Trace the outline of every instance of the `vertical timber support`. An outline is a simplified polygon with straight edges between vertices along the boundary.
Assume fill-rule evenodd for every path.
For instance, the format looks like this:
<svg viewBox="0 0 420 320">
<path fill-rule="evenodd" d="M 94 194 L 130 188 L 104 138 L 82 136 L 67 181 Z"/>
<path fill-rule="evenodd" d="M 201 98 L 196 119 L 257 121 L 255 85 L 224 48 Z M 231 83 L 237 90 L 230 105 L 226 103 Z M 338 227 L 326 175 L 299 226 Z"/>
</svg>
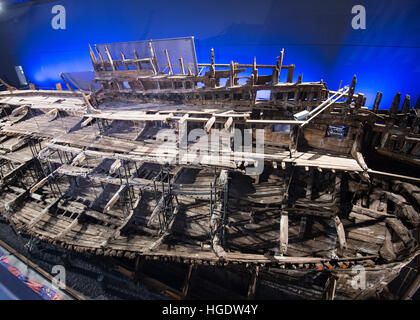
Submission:
<svg viewBox="0 0 420 320">
<path fill-rule="evenodd" d="M 377 113 L 379 109 L 380 102 L 382 98 L 382 92 L 377 92 L 377 95 L 376 95 L 372 110 L 373 112 Z"/>
<path fill-rule="evenodd" d="M 98 72 L 97 67 L 97 63 L 98 63 L 95 55 L 90 44 L 88 44 L 89 48 L 90 57 L 94 68 L 96 72 L 97 70 Z"/>
<path fill-rule="evenodd" d="M 252 274 L 251 279 L 249 284 L 248 289 L 247 299 L 250 300 L 255 298 L 256 287 L 258 275 L 259 275 L 259 266 L 257 266 L 252 270 Z"/>
<path fill-rule="evenodd" d="M 323 300 L 334 300 L 336 292 L 337 282 L 338 278 L 334 275 L 332 273 L 327 280 L 325 284 L 325 285 L 323 293 Z"/>
<path fill-rule="evenodd" d="M 353 100 L 353 96 L 355 89 L 356 84 L 357 82 L 357 78 L 355 74 L 352 79 L 350 87 L 348 93 L 348 98 L 346 102 L 347 104 L 351 104 L 352 100 Z"/>
<path fill-rule="evenodd" d="M 112 71 L 116 71 L 114 63 L 110 53 L 107 46 L 105 46 L 105 51 L 110 64 L 112 69 Z"/>
<path fill-rule="evenodd" d="M 168 70 L 169 75 L 173 75 L 173 71 L 171 62 L 169 56 L 168 50 L 166 48 L 164 51 L 166 58 L 167 62 Z"/>
<path fill-rule="evenodd" d="M 280 219 L 280 238 L 279 236 L 280 244 L 280 255 L 283 255 L 287 253 L 288 241 L 288 212 L 286 211 L 282 211 Z"/>
<path fill-rule="evenodd" d="M 400 103 L 401 98 L 401 94 L 399 91 L 395 96 L 391 105 L 390 110 L 389 108 L 389 113 L 392 115 L 396 115 L 398 111 Z"/>
<path fill-rule="evenodd" d="M 310 202 L 312 198 L 313 188 L 315 177 L 315 171 L 314 169 L 310 169 L 310 174 L 309 172 L 310 177 L 306 187 L 306 200 L 307 198 Z M 300 222 L 299 234 L 299 238 L 302 239 L 304 238 L 306 232 L 307 224 L 307 216 L 305 215 L 303 215 Z"/>
<path fill-rule="evenodd" d="M 342 173 L 338 172 L 337 172 L 335 176 L 335 187 L 334 194 L 336 206 L 336 212 L 334 218 L 337 234 L 339 242 L 339 248 L 341 249 L 345 249 L 347 245 L 344 227 L 339 217 L 339 216 L 341 209 L 341 191 Z"/>
<path fill-rule="evenodd" d="M 157 64 L 152 42 L 150 40 L 149 44 L 149 48 L 151 63 L 152 68 L 155 75 L 157 74 Z"/>
<path fill-rule="evenodd" d="M 289 66 L 287 78 L 287 82 L 289 83 L 293 82 L 293 78 L 295 66 L 296 65 L 292 64 Z"/>
<path fill-rule="evenodd" d="M 406 114 L 408 114 L 410 111 L 410 95 L 406 95 L 404 100 L 403 103 L 401 111 L 401 113 Z"/>
<path fill-rule="evenodd" d="M 188 297 L 190 286 L 192 276 L 195 271 L 197 267 L 197 265 L 192 263 L 189 266 L 186 278 L 185 277 L 184 285 L 182 291 L 182 299 L 184 299 Z"/>
<path fill-rule="evenodd" d="M 284 48 L 282 48 L 280 55 L 278 58 L 277 65 L 278 71 L 278 75 L 277 82 L 280 81 L 280 76 L 283 63 L 284 53 Z"/>
<path fill-rule="evenodd" d="M 181 74 L 184 75 L 185 75 L 185 69 L 182 55 L 179 59 L 180 69 Z"/>
<path fill-rule="evenodd" d="M 211 48 L 211 58 L 210 73 L 211 83 L 211 87 L 215 88 L 216 86 L 216 78 L 215 63 L 215 59 L 214 50 L 215 49 Z"/>
<path fill-rule="evenodd" d="M 224 257 L 226 253 L 224 249 L 227 215 L 228 191 L 228 187 L 229 171 L 225 170 L 221 170 L 217 184 L 216 181 L 216 170 L 215 175 L 214 185 L 212 182 L 210 185 L 210 235 L 213 250 L 218 257 L 220 258 Z"/>
</svg>

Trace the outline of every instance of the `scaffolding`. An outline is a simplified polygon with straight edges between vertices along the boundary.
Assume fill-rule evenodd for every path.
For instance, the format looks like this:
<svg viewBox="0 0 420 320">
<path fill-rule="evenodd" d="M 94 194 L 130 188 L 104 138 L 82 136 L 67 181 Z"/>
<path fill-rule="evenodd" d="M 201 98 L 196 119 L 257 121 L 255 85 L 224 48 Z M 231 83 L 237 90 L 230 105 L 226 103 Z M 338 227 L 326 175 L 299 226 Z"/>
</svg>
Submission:
<svg viewBox="0 0 420 320">
<path fill-rule="evenodd" d="M 216 169 L 214 175 L 214 182 L 210 184 L 210 235 L 212 243 L 219 242 L 222 247 L 225 245 L 228 204 L 228 197 L 229 179 L 220 179 L 219 183 L 218 185 L 217 180 Z"/>
<path fill-rule="evenodd" d="M 158 175 L 153 178 L 154 195 L 156 206 L 152 214 L 152 217 L 157 215 L 159 224 L 159 236 L 169 231 L 171 222 L 173 222 L 176 215 L 179 209 L 179 202 L 177 196 L 173 193 L 173 189 L 171 184 L 171 180 L 170 167 L 162 167 Z M 160 181 L 160 192 L 161 194 L 159 198 L 158 184 Z M 174 199 L 176 204 L 174 206 Z"/>
</svg>

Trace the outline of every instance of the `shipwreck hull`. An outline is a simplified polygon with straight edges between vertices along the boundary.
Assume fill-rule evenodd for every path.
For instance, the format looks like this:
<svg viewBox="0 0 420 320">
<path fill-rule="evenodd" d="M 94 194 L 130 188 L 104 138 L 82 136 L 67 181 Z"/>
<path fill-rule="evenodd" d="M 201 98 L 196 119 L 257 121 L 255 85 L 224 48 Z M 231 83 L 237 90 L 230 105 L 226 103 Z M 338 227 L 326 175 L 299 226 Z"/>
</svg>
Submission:
<svg viewBox="0 0 420 320">
<path fill-rule="evenodd" d="M 115 60 L 107 53 L 109 62 L 91 52 L 97 82 L 103 86 L 98 92 L 15 90 L 0 93 L 1 116 L 0 143 L 1 189 L 0 211 L 15 230 L 69 249 L 94 255 L 149 259 L 234 268 L 250 268 L 264 281 L 280 290 L 289 290 L 304 298 L 351 299 L 372 297 L 398 275 L 400 270 L 418 254 L 418 232 L 420 201 L 420 177 L 407 168 L 418 168 L 419 130 L 418 108 L 411 110 L 406 98 L 400 111 L 397 97 L 388 112 L 378 110 L 380 94 L 371 110 L 366 108 L 363 94 L 355 94 L 356 77 L 350 86 L 334 91 L 329 90 L 324 82 L 293 82 L 294 65 L 282 66 L 283 52 L 276 65 L 268 66 L 231 64 L 226 66 L 212 63 L 200 65 L 211 69 L 204 75 L 197 75 L 190 71 L 176 75 L 159 72 L 153 68 L 153 57 Z M 352 286 L 353 272 L 362 267 L 369 285 L 361 290 Z M 378 170 L 373 160 L 376 153 L 397 169 Z M 238 83 L 240 68 L 252 68 L 252 74 L 244 85 Z M 240 139 L 254 141 L 248 149 L 232 143 L 239 131 Z M 273 68 L 273 76 L 259 76 L 257 68 Z M 287 82 L 279 82 L 279 72 L 285 68 L 288 73 Z M 269 99 L 262 100 L 257 97 L 260 90 L 270 91 Z M 258 143 L 259 129 L 264 130 L 262 143 Z M 221 87 L 220 79 L 228 77 L 226 85 Z M 207 134 L 194 135 L 195 129 Z"/>
</svg>

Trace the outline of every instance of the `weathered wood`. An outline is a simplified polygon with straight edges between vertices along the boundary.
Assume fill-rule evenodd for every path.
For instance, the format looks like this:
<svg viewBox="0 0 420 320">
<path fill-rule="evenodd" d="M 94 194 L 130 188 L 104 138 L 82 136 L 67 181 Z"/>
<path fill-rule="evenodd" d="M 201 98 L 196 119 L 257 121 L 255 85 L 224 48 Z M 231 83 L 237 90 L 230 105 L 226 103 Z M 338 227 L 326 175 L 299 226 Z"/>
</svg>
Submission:
<svg viewBox="0 0 420 320">
<path fill-rule="evenodd" d="M 18 165 L 17 167 L 10 171 L 6 174 L 0 179 L 0 185 L 1 185 L 15 178 L 21 174 L 23 174 L 22 171 L 27 167 L 33 163 L 33 161 L 31 160 L 29 161 L 28 161 Z"/>
<path fill-rule="evenodd" d="M 345 248 L 347 244 L 346 239 L 344 228 L 344 227 L 339 217 L 335 215 L 334 219 L 336 227 L 339 243 L 340 248 L 343 249 Z"/>
<path fill-rule="evenodd" d="M 360 153 L 361 149 L 362 137 L 360 134 L 357 134 L 356 138 L 353 145 L 351 152 L 352 156 L 356 159 L 358 163 L 364 171 L 368 171 L 368 167 L 365 161 L 361 152 Z M 367 178 L 368 178 L 368 176 L 364 176 Z"/>
<path fill-rule="evenodd" d="M 31 188 L 29 192 L 31 193 L 35 193 L 38 189 L 45 185 L 50 179 L 54 179 L 54 178 L 57 174 L 57 170 L 55 170 L 55 171 L 46 176 L 33 186 Z"/>
<path fill-rule="evenodd" d="M 81 127 L 84 127 L 90 124 L 94 119 L 93 117 L 89 117 L 81 123 Z"/>
<path fill-rule="evenodd" d="M 326 282 L 323 294 L 323 299 L 326 300 L 334 300 L 336 292 L 337 284 L 337 277 L 331 274 L 328 278 Z"/>
<path fill-rule="evenodd" d="M 224 126 L 225 130 L 229 130 L 233 122 L 233 118 L 231 117 L 230 116 L 226 122 L 225 122 Z"/>
<path fill-rule="evenodd" d="M 116 159 L 111 166 L 109 170 L 110 175 L 111 174 L 115 174 L 119 169 L 122 165 L 122 163 L 120 159 Z"/>
<path fill-rule="evenodd" d="M 112 208 L 117 202 L 120 198 L 121 194 L 122 194 L 126 191 L 127 187 L 127 185 L 121 185 L 117 192 L 113 195 L 107 203 L 104 208 L 104 213 L 107 212 L 109 212 Z"/>
<path fill-rule="evenodd" d="M 113 59 L 112 58 L 107 46 L 105 46 L 105 52 L 107 56 L 109 63 L 113 71 L 117 71 L 116 70 Z"/>
<path fill-rule="evenodd" d="M 195 264 L 190 264 L 188 268 L 187 276 L 186 276 L 182 290 L 182 296 L 184 300 L 187 296 L 188 297 L 190 286 L 191 278 L 194 272 L 197 268 L 197 265 Z"/>
<path fill-rule="evenodd" d="M 74 159 L 72 161 L 71 165 L 73 166 L 77 166 L 81 164 L 86 158 L 86 156 L 84 152 L 79 153 L 75 158 L 74 156 Z"/>
<path fill-rule="evenodd" d="M 251 280 L 248 287 L 248 293 L 247 295 L 248 299 L 254 299 L 255 297 L 256 287 L 259 271 L 259 266 L 256 266 L 253 270 Z"/>
<path fill-rule="evenodd" d="M 59 198 L 58 198 L 52 202 L 42 211 L 36 216 L 26 225 L 25 229 L 28 230 L 32 228 L 46 216 L 50 213 L 49 212 L 51 209 L 52 208 L 58 204 L 61 199 Z"/>
<path fill-rule="evenodd" d="M 280 221 L 280 238 L 279 236 L 280 244 L 280 254 L 285 254 L 287 253 L 288 239 L 289 235 L 288 234 L 289 227 L 288 222 L 288 213 L 283 211 L 281 214 Z"/>
<path fill-rule="evenodd" d="M 216 120 L 216 116 L 215 118 L 214 116 L 210 118 L 206 123 L 204 127 L 206 131 L 206 132 L 210 132 L 211 129 Z"/>
<path fill-rule="evenodd" d="M 55 236 L 54 240 L 60 240 L 70 232 L 73 228 L 74 227 L 79 223 L 79 214 L 69 225 L 68 227 Z"/>
</svg>

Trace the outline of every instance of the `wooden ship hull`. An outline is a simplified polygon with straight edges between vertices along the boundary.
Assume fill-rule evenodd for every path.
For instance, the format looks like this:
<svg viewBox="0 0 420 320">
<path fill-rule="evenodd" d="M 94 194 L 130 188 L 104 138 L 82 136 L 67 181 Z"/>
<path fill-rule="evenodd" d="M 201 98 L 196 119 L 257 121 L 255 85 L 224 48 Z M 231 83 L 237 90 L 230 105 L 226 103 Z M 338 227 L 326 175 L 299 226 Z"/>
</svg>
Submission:
<svg viewBox="0 0 420 320">
<path fill-rule="evenodd" d="M 90 50 L 96 81 L 102 88 L 96 91 L 52 90 L 16 90 L 8 85 L 8 91 L 0 92 L 1 118 L 0 122 L 1 212 L 15 230 L 68 249 L 95 255 L 182 262 L 187 264 L 218 266 L 251 271 L 250 296 L 259 280 L 304 298 L 349 299 L 370 298 L 387 286 L 420 251 L 416 237 L 419 223 L 420 189 L 419 165 L 420 139 L 419 103 L 410 109 L 410 97 L 406 97 L 401 108 L 398 94 L 389 110 L 379 110 L 380 92 L 371 109 L 366 108 L 363 94 L 355 92 L 356 78 L 347 86 L 332 92 L 324 82 L 303 82 L 301 76 L 293 83 L 294 65 L 283 65 L 283 50 L 275 65 L 239 64 L 216 64 L 211 52 L 211 63 L 197 66 L 209 70 L 203 76 L 180 58 L 175 65 L 165 49 L 166 65 L 165 72 L 160 70 L 153 44 L 149 42 L 150 53 L 141 58 L 137 52 L 121 52 L 121 57 L 112 56 L 107 45 L 103 54 Z M 254 144 L 248 149 L 231 144 L 237 130 L 244 139 L 247 131 Z M 354 282 L 361 269 L 367 285 L 362 287 Z M 239 73 L 250 70 L 250 76 L 241 85 Z M 260 90 L 269 92 L 269 99 L 258 99 Z M 258 129 L 263 129 L 263 146 L 258 144 Z M 196 129 L 206 132 L 209 136 L 191 134 Z M 271 75 L 258 75 L 261 69 L 272 71 Z M 285 72 L 287 80 L 283 83 L 279 76 Z M 221 85 L 222 78 L 227 78 L 226 85 Z"/>
</svg>

